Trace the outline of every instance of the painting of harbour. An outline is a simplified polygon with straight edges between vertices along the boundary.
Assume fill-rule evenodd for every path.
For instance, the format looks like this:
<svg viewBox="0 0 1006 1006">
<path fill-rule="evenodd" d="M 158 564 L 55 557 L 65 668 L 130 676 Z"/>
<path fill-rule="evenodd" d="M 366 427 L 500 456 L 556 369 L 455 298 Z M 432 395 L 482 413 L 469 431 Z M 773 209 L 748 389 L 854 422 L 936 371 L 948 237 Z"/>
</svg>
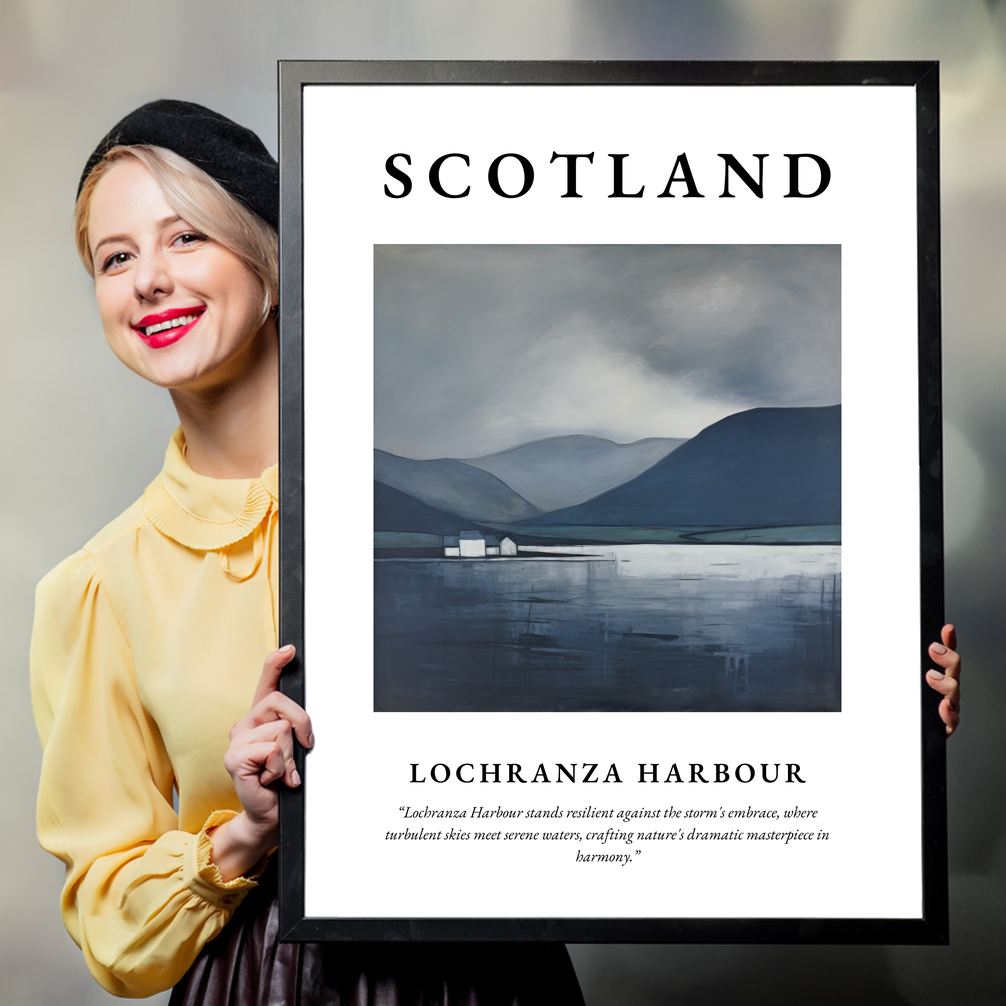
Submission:
<svg viewBox="0 0 1006 1006">
<path fill-rule="evenodd" d="M 841 562 L 840 248 L 831 246 L 383 246 L 375 246 L 374 707 L 376 711 L 838 711 L 841 707 Z"/>
</svg>

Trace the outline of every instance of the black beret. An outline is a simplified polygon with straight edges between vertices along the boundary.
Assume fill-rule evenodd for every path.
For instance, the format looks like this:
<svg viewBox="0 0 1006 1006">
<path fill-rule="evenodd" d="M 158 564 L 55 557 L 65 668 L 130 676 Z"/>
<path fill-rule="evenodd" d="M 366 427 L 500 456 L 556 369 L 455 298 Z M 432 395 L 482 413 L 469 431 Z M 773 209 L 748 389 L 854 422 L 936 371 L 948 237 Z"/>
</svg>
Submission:
<svg viewBox="0 0 1006 1006">
<path fill-rule="evenodd" d="M 147 145 L 167 148 L 198 166 L 252 211 L 276 228 L 279 217 L 279 166 L 255 133 L 228 118 L 198 104 L 174 99 L 161 99 L 144 105 L 129 114 L 111 129 L 91 155 L 83 171 L 78 188 L 78 196 L 89 173 L 113 146 Z"/>
</svg>

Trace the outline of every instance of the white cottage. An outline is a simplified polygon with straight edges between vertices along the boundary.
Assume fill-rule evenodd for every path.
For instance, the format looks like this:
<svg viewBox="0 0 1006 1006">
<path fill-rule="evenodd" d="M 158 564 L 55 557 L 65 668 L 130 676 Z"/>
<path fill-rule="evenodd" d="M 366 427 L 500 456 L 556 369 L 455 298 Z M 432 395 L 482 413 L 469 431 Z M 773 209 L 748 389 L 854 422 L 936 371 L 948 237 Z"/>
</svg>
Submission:
<svg viewBox="0 0 1006 1006">
<path fill-rule="evenodd" d="M 444 536 L 443 540 L 444 556 L 460 556 L 460 551 L 459 540 L 458 536 Z"/>
<path fill-rule="evenodd" d="M 485 538 L 485 545 L 486 555 L 494 555 L 498 556 L 500 553 L 500 541 L 494 536 L 487 535 Z"/>
<path fill-rule="evenodd" d="M 499 555 L 516 555 L 518 550 L 517 544 L 510 537 L 504 537 L 499 544 Z"/>
<path fill-rule="evenodd" d="M 484 557 L 486 554 L 486 544 L 485 539 L 481 532 L 474 530 L 461 530 L 459 537 L 459 543 L 460 555 L 463 557 Z"/>
</svg>

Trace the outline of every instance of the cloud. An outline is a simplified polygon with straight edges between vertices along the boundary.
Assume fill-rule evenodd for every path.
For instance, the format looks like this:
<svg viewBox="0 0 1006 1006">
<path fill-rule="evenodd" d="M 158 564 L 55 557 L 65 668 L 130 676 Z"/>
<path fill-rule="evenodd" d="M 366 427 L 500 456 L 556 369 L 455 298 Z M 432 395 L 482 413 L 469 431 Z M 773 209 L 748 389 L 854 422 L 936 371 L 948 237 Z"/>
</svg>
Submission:
<svg viewBox="0 0 1006 1006">
<path fill-rule="evenodd" d="M 375 253 L 375 305 L 376 443 L 385 449 L 415 457 L 475 456 L 541 437 L 573 432 L 598 434 L 622 442 L 649 436 L 690 436 L 723 416 L 751 407 L 835 404 L 840 399 L 840 249 L 836 246 L 379 246 Z"/>
</svg>

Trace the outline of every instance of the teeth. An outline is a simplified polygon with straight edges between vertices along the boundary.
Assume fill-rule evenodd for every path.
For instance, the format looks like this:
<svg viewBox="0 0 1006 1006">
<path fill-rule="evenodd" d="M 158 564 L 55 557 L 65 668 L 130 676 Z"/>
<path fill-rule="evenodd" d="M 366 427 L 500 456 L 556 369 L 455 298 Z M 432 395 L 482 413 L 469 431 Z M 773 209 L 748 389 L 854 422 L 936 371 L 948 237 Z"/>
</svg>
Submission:
<svg viewBox="0 0 1006 1006">
<path fill-rule="evenodd" d="M 149 337 L 159 332 L 178 327 L 188 324 L 196 320 L 199 314 L 191 314 L 172 319 L 143 329 L 145 337 Z"/>
</svg>

